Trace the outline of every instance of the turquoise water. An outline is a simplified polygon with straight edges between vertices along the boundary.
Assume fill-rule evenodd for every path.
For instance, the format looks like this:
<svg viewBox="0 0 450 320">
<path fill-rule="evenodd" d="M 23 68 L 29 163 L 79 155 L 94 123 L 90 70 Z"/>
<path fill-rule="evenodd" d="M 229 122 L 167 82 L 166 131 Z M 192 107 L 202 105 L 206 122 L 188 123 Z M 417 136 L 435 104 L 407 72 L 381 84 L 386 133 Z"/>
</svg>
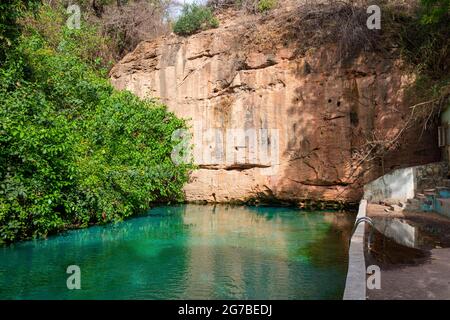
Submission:
<svg viewBox="0 0 450 320">
<path fill-rule="evenodd" d="M 354 218 L 354 214 L 334 213 L 304 212 L 289 208 L 184 205 L 153 208 L 145 215 L 116 224 L 71 231 L 43 240 L 28 241 L 9 246 L 0 247 L 0 299 L 342 299 L 347 268 L 347 242 Z M 69 265 L 76 265 L 80 267 L 81 290 L 67 290 L 66 280 L 70 275 L 65 272 Z"/>
</svg>

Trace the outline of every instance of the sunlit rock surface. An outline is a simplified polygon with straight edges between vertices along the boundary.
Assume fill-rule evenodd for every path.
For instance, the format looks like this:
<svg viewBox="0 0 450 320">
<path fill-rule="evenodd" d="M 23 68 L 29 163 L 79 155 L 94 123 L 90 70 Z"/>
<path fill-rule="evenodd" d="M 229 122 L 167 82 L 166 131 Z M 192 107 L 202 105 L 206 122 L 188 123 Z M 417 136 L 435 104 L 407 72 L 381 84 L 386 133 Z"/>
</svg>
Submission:
<svg viewBox="0 0 450 320">
<path fill-rule="evenodd" d="M 200 168 L 192 173 L 190 183 L 184 188 L 188 201 L 227 202 L 263 199 L 296 202 L 306 199 L 330 201 L 356 201 L 361 197 L 363 184 L 380 176 L 391 169 L 436 161 L 439 157 L 435 130 L 423 132 L 421 128 L 409 130 L 397 151 L 386 154 L 383 165 L 378 160 L 359 165 L 360 161 L 354 154 L 373 132 L 378 137 L 395 137 L 407 117 L 410 106 L 405 101 L 405 90 L 414 80 L 398 60 L 375 54 L 362 54 L 351 61 L 339 62 L 335 48 L 330 45 L 297 54 L 302 44 L 283 36 L 283 30 L 288 28 L 281 11 L 268 18 L 246 17 L 231 14 L 221 18 L 221 26 L 186 38 L 173 35 L 150 42 L 143 42 L 112 69 L 110 76 L 115 88 L 129 90 L 142 97 L 156 97 L 168 105 L 169 109 L 179 116 L 188 119 L 192 127 L 195 162 Z"/>
</svg>

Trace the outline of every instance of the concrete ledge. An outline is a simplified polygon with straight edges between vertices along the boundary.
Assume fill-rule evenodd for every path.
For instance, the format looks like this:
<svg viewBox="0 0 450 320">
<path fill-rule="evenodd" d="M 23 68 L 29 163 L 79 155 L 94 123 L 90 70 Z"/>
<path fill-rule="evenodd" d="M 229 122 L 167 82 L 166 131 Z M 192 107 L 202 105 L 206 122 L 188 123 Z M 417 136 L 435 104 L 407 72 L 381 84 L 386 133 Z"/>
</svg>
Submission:
<svg viewBox="0 0 450 320">
<path fill-rule="evenodd" d="M 448 166 L 446 162 L 437 162 L 424 165 L 398 169 L 384 175 L 364 186 L 364 194 L 363 198 L 370 202 L 389 201 L 400 201 L 405 202 L 409 199 L 413 199 L 419 190 L 420 193 L 425 189 L 444 185 L 443 181 L 448 171 Z"/>
<path fill-rule="evenodd" d="M 349 255 L 348 270 L 343 300 L 366 300 L 366 270 L 364 254 L 364 243 L 365 223 L 360 223 L 354 233 L 350 242 Z M 366 217 L 367 204 L 367 200 L 361 200 L 357 217 L 357 219 L 361 217 Z"/>
</svg>

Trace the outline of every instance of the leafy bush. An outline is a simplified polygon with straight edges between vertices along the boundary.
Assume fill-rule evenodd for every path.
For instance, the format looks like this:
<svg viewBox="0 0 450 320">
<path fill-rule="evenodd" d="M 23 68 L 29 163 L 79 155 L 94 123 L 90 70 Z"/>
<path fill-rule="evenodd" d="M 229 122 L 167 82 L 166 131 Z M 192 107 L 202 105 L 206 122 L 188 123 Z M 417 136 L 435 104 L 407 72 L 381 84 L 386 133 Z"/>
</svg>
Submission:
<svg viewBox="0 0 450 320">
<path fill-rule="evenodd" d="M 4 64 L 0 69 L 0 177 L 0 240 L 5 242 L 42 236 L 71 227 L 83 227 L 93 223 L 102 223 L 120 220 L 145 210 L 155 201 L 177 201 L 183 199 L 182 186 L 186 182 L 189 164 L 175 165 L 169 156 L 177 141 L 172 141 L 172 133 L 177 129 L 185 128 L 185 123 L 167 111 L 164 106 L 152 100 L 141 100 L 130 93 L 115 91 L 105 78 L 101 77 L 72 51 L 74 47 L 65 29 L 62 43 L 56 50 L 49 46 L 44 39 L 37 34 L 23 36 L 14 49 L 9 50 Z"/>
<path fill-rule="evenodd" d="M 0 3 L 0 63 L 5 59 L 6 51 L 12 46 L 14 41 L 20 34 L 20 26 L 16 23 L 18 19 L 24 15 L 28 8 L 35 8 L 39 0 L 2 0 Z"/>
<path fill-rule="evenodd" d="M 76 3 L 80 5 L 82 14 L 81 21 L 81 30 L 69 30 L 64 27 L 69 16 L 67 11 L 68 1 L 54 1 L 41 5 L 37 11 L 26 15 L 20 19 L 22 25 L 29 29 L 35 30 L 45 38 L 51 47 L 56 48 L 60 43 L 63 31 L 71 38 L 78 37 L 77 42 L 71 41 L 77 44 L 73 49 L 77 51 L 78 55 L 96 68 L 109 70 L 115 61 L 120 60 L 123 56 L 132 51 L 141 41 L 153 39 L 170 31 L 170 20 L 167 15 L 173 0 L 134 0 L 126 1 L 106 0 L 80 0 Z"/>
<path fill-rule="evenodd" d="M 30 35 L 38 34 L 44 38 L 48 46 L 53 49 L 59 51 L 63 50 L 71 53 L 86 62 L 95 69 L 106 72 L 110 67 L 115 59 L 112 48 L 114 46 L 110 38 L 105 36 L 100 35 L 99 26 L 87 23 L 84 19 L 81 18 L 80 29 L 70 29 L 65 26 L 68 15 L 63 5 L 60 4 L 54 7 L 47 5 L 43 5 L 33 13 L 28 12 L 20 21 L 23 26 L 23 34 Z"/>
<path fill-rule="evenodd" d="M 258 3 L 258 11 L 261 12 L 266 12 L 270 10 L 274 9 L 277 4 L 277 0 L 259 0 Z"/>
<path fill-rule="evenodd" d="M 179 18 L 175 23 L 173 29 L 176 34 L 185 36 L 193 34 L 199 31 L 204 30 L 211 28 L 217 28 L 219 24 L 218 20 L 213 14 L 212 10 L 207 7 L 198 5 L 194 3 L 195 4 L 188 4 L 184 5 L 181 16 Z"/>
</svg>

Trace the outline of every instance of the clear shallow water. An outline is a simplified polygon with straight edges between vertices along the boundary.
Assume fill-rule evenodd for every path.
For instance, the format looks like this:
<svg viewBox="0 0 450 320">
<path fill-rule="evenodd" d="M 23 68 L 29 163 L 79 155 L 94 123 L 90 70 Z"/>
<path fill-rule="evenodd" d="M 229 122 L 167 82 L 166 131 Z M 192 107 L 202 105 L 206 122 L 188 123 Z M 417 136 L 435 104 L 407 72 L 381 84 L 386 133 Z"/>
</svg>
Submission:
<svg viewBox="0 0 450 320">
<path fill-rule="evenodd" d="M 354 214 L 304 212 L 289 208 L 185 205 L 153 208 L 146 216 L 134 218 L 118 224 L 71 231 L 43 240 L 28 241 L 5 247 L 0 247 L 0 299 L 341 299 L 344 289 L 347 266 L 347 243 L 354 219 Z M 70 265 L 78 265 L 81 270 L 81 290 L 68 290 L 66 268 Z"/>
</svg>

